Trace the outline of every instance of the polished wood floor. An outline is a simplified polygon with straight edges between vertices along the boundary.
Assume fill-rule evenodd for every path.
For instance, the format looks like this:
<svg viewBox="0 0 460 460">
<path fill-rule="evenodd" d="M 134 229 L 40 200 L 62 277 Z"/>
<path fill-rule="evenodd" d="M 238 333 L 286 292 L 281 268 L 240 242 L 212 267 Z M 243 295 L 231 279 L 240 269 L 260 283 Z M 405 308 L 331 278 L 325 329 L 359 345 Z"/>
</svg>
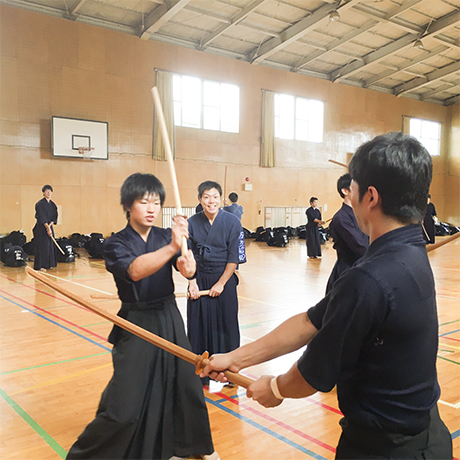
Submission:
<svg viewBox="0 0 460 460">
<path fill-rule="evenodd" d="M 110 345 L 105 341 L 111 327 L 108 322 L 76 305 L 28 276 L 23 268 L 0 267 L 0 459 L 40 460 L 64 458 L 67 450 L 94 415 L 101 393 L 112 374 Z M 333 459 L 340 430 L 338 422 L 341 417 L 337 404 L 335 390 L 328 394 L 317 394 L 305 400 L 287 400 L 277 408 L 267 410 L 247 398 L 244 389 L 229 389 L 215 384 L 205 394 L 210 416 L 215 447 L 223 460 L 270 459 Z M 243 343 L 255 340 L 292 315 L 304 311 L 322 298 L 328 276 L 335 260 L 335 252 L 329 243 L 323 248 L 323 259 L 307 260 L 304 240 L 292 240 L 287 248 L 274 248 L 249 240 L 247 244 L 248 263 L 240 267 L 240 323 Z M 452 433 L 455 458 L 460 457 L 460 240 L 429 253 L 436 279 L 440 329 L 439 336 L 438 371 L 442 392 L 439 406 L 441 414 Z M 114 281 L 105 269 L 102 261 L 89 259 L 83 254 L 74 264 L 61 264 L 48 274 L 61 285 L 113 312 L 118 311 L 118 302 L 113 300 L 92 300 L 90 294 L 115 293 Z M 287 369 L 300 354 L 293 354 L 244 371 L 247 376 L 256 377 L 266 373 L 280 373 Z M 175 291 L 185 291 L 186 283 L 177 275 Z M 177 299 L 181 312 L 185 313 L 185 299 Z"/>
</svg>

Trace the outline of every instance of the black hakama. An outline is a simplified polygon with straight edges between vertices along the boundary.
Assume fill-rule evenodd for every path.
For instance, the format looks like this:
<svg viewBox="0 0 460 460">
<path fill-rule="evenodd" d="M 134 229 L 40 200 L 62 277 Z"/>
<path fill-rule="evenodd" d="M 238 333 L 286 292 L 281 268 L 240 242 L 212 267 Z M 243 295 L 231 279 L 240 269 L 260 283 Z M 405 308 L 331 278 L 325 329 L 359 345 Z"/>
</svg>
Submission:
<svg viewBox="0 0 460 460">
<path fill-rule="evenodd" d="M 321 257 L 321 251 L 320 236 L 318 227 L 318 223 L 314 221 L 314 219 L 321 220 L 321 212 L 317 208 L 309 207 L 306 211 L 307 220 L 306 229 L 306 235 L 307 255 L 310 257 Z"/>
<path fill-rule="evenodd" d="M 37 221 L 33 229 L 35 251 L 34 260 L 34 269 L 38 270 L 42 268 L 47 269 L 52 268 L 57 266 L 56 255 L 56 246 L 48 234 L 44 225 L 46 223 L 57 223 L 58 216 L 57 207 L 53 201 L 43 198 L 35 204 L 35 217 Z M 54 237 L 53 227 L 50 228 Z"/>
<path fill-rule="evenodd" d="M 113 376 L 103 393 L 95 419 L 89 424 L 69 451 L 67 459 L 168 459 L 174 456 L 209 455 L 214 451 L 206 406 L 200 380 L 195 374 L 193 365 L 172 355 L 115 325 L 108 339 L 113 345 L 112 357 L 114 370 Z M 171 241 L 171 231 L 152 227 L 147 243 L 129 226 L 106 241 L 105 253 L 107 267 L 115 276 L 120 298 L 138 297 L 142 300 L 124 301 L 118 315 L 190 351 L 190 344 L 186 336 L 183 321 L 174 298 L 171 266 L 172 262 L 167 264 L 154 274 L 135 283 L 129 280 L 127 269 L 133 260 L 142 253 L 153 252 Z M 152 301 L 142 301 L 143 296 L 167 294 Z"/>
<path fill-rule="evenodd" d="M 424 237 L 425 241 L 429 244 L 435 244 L 435 225 L 434 216 L 437 216 L 434 204 L 430 202 L 427 205 L 426 213 L 424 217 L 423 224 L 424 229 L 425 229 L 424 233 Z"/>
<path fill-rule="evenodd" d="M 246 261 L 244 242 L 244 236 L 239 218 L 220 209 L 212 226 L 203 211 L 189 218 L 189 230 L 191 246 L 197 261 L 197 271 L 196 280 L 199 290 L 209 290 L 219 279 L 225 270 L 227 263 L 241 264 Z M 221 294 L 216 297 L 202 296 L 198 299 L 194 300 L 189 299 L 187 303 L 187 332 L 193 351 L 200 354 L 207 350 L 210 354 L 230 352 L 240 346 L 240 335 L 238 317 L 237 277 L 234 273 L 225 285 Z"/>
</svg>

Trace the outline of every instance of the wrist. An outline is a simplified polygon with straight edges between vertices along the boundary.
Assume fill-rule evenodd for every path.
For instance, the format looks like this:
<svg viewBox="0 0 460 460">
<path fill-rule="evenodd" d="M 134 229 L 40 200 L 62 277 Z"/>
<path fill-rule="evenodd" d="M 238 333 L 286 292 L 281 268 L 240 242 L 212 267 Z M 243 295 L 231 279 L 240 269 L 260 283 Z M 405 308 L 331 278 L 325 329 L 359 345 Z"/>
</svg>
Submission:
<svg viewBox="0 0 460 460">
<path fill-rule="evenodd" d="M 169 247 L 171 251 L 172 255 L 174 255 L 181 249 L 180 246 L 181 245 L 176 245 L 174 241 L 170 241 L 172 242 L 169 245 Z"/>
<path fill-rule="evenodd" d="M 285 398 L 281 395 L 277 382 L 277 377 L 273 377 L 270 382 L 270 386 L 273 393 L 276 398 L 280 400 L 282 400 Z"/>
</svg>

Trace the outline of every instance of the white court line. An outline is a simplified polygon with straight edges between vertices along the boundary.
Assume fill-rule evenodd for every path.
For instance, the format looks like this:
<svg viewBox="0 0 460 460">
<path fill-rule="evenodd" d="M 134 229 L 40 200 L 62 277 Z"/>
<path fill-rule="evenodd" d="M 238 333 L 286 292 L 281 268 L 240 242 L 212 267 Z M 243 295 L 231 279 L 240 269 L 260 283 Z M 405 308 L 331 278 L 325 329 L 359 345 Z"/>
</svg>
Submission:
<svg viewBox="0 0 460 460">
<path fill-rule="evenodd" d="M 446 405 L 452 407 L 456 409 L 459 409 L 460 407 L 460 402 L 458 402 L 455 404 L 450 403 L 443 401 L 439 399 L 438 402 L 441 404 Z"/>
<path fill-rule="evenodd" d="M 54 275 L 47 273 L 44 275 L 49 276 L 50 276 L 58 279 L 64 281 L 80 286 L 86 288 L 91 289 L 98 292 L 109 295 L 113 294 L 105 291 L 104 291 L 85 285 L 78 283 L 74 281 L 59 277 L 59 276 Z"/>
</svg>

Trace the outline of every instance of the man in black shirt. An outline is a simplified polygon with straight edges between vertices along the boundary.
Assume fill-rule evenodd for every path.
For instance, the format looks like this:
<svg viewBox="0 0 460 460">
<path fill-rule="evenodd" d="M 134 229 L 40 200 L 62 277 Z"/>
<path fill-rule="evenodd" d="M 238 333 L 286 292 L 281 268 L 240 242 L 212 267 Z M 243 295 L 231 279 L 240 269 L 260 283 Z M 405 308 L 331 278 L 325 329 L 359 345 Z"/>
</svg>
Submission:
<svg viewBox="0 0 460 460">
<path fill-rule="evenodd" d="M 236 371 L 266 361 L 308 345 L 304 354 L 286 373 L 278 376 L 263 376 L 248 388 L 247 395 L 266 407 L 278 406 L 285 397 L 300 398 L 312 395 L 317 391 L 327 392 L 337 386 L 338 403 L 345 417 L 340 422 L 343 431 L 337 448 L 336 459 L 411 458 L 452 459 L 452 440 L 449 432 L 439 417 L 437 406 L 440 391 L 437 380 L 436 357 L 438 342 L 438 326 L 434 282 L 425 247 L 420 224 L 424 214 L 432 172 L 431 156 L 415 138 L 398 133 L 389 133 L 364 144 L 357 150 L 349 165 L 351 177 L 351 203 L 359 226 L 370 238 L 370 246 L 365 255 L 336 282 L 327 296 L 305 314 L 296 315 L 262 338 L 224 355 L 215 355 L 202 373 L 225 382 L 224 374 L 216 372 L 225 369 Z"/>
</svg>

